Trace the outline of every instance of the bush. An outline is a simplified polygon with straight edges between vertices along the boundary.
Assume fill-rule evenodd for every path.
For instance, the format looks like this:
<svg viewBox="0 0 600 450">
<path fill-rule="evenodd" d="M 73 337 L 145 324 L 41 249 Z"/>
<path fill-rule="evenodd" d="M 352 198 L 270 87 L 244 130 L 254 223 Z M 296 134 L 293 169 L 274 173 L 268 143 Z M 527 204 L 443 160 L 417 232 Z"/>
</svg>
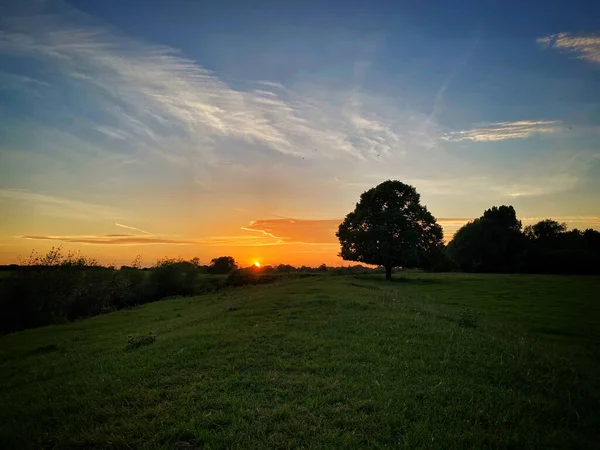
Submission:
<svg viewBox="0 0 600 450">
<path fill-rule="evenodd" d="M 157 263 L 150 272 L 148 276 L 147 291 L 150 298 L 154 300 L 170 296 L 187 295 L 192 295 L 196 293 L 195 288 L 200 274 L 199 270 L 194 264 L 185 261 L 165 259 Z"/>
<path fill-rule="evenodd" d="M 156 341 L 156 336 L 153 331 L 150 331 L 148 335 L 137 336 L 129 335 L 125 346 L 125 350 L 133 350 L 138 348 L 142 346 L 150 345 Z"/>
</svg>

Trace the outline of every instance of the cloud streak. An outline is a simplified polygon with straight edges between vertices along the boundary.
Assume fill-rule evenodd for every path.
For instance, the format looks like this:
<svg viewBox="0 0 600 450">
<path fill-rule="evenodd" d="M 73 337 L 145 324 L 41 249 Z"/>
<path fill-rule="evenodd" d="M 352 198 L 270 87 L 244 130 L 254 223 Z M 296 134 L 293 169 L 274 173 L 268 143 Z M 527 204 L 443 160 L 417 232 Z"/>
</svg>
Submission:
<svg viewBox="0 0 600 450">
<path fill-rule="evenodd" d="M 51 236 L 29 235 L 27 236 L 22 236 L 23 239 L 32 240 L 43 240 L 58 241 L 68 243 L 88 244 L 99 245 L 130 245 L 153 244 L 165 244 L 184 245 L 197 244 L 193 241 L 170 239 L 156 238 L 140 236 L 118 235 L 86 236 Z"/>
<path fill-rule="evenodd" d="M 21 239 L 31 240 L 54 241 L 69 243 L 96 245 L 155 245 L 159 244 L 174 245 L 182 245 L 212 247 L 254 247 L 280 245 L 280 242 L 253 236 L 229 236 L 211 237 L 204 239 L 180 239 L 164 237 L 154 237 L 135 235 L 123 235 L 108 234 L 104 235 L 82 235 L 64 236 L 42 235 L 30 235 L 20 236 Z"/>
<path fill-rule="evenodd" d="M 537 43 L 546 48 L 551 48 L 566 52 L 578 54 L 579 58 L 593 63 L 600 64 L 600 36 L 589 35 L 587 36 L 575 36 L 569 33 L 564 32 L 536 39 Z"/>
<path fill-rule="evenodd" d="M 338 243 L 335 234 L 342 219 L 309 220 L 311 219 L 278 218 L 277 219 L 266 219 L 253 221 L 247 226 L 242 228 L 243 230 L 259 232 L 277 239 L 283 243 L 325 244 Z"/>
<path fill-rule="evenodd" d="M 262 233 L 262 235 L 243 235 L 217 236 L 202 238 L 181 238 L 177 237 L 122 234 L 80 235 L 30 235 L 18 236 L 18 238 L 29 240 L 56 241 L 68 243 L 95 245 L 155 245 L 159 244 L 172 245 L 182 245 L 208 247 L 256 247 L 282 245 L 287 243 L 280 239 L 271 236 L 267 233 Z"/>
<path fill-rule="evenodd" d="M 551 134 L 557 132 L 560 128 L 560 122 L 556 121 L 542 120 L 533 121 L 529 120 L 505 122 L 490 123 L 480 128 L 450 132 L 441 137 L 442 140 L 453 142 L 469 141 L 478 142 L 487 142 L 500 141 L 508 139 L 522 139 L 541 134 Z"/>
<path fill-rule="evenodd" d="M 115 222 L 114 225 L 118 226 L 119 227 L 132 230 L 137 231 L 150 236 L 155 236 L 155 235 L 149 232 L 142 230 L 138 228 L 133 227 Z"/>
<path fill-rule="evenodd" d="M 73 219 L 83 220 L 116 219 L 122 217 L 123 214 L 111 207 L 55 196 L 18 189 L 0 189 L 0 199 L 17 202 L 21 205 L 28 205 L 34 208 L 37 214 Z"/>
</svg>

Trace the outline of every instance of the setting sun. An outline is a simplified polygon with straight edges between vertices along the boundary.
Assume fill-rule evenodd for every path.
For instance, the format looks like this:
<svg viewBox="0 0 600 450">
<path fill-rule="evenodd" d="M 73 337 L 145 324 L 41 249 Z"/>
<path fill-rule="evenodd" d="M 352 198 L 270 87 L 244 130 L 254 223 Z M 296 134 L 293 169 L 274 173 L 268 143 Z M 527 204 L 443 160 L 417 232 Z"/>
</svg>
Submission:
<svg viewBox="0 0 600 450">
<path fill-rule="evenodd" d="M 261 267 L 261 265 L 257 260 L 255 263 L 254 261 L 254 266 L 257 267 Z"/>
</svg>

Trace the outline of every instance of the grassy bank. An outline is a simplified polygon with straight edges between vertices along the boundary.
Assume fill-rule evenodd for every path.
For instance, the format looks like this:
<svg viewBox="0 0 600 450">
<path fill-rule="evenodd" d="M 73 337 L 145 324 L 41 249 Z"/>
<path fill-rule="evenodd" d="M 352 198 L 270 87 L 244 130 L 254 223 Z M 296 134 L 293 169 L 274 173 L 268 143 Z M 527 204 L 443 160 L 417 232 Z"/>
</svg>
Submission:
<svg viewBox="0 0 600 450">
<path fill-rule="evenodd" d="M 542 447 L 593 448 L 600 437 L 600 394 L 598 350 L 600 279 L 591 277 L 561 277 L 516 275 L 410 274 L 403 280 L 385 284 L 380 278 L 319 276 L 226 290 L 198 297 L 171 299 L 66 324 L 27 330 L 0 338 L 0 448 L 272 448 L 289 447 L 320 448 L 371 448 L 392 447 L 421 448 L 538 448 Z"/>
</svg>

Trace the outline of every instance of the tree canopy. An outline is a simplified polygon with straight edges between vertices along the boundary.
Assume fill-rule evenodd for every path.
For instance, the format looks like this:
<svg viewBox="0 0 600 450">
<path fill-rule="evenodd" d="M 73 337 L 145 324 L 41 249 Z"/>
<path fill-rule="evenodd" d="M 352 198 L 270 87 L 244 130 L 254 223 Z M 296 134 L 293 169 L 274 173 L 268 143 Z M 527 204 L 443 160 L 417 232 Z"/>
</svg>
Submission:
<svg viewBox="0 0 600 450">
<path fill-rule="evenodd" d="M 447 248 L 448 255 L 460 270 L 471 272 L 514 272 L 537 273 L 574 273 L 587 274 L 600 273 L 600 232 L 592 229 L 567 231 L 566 224 L 549 219 L 542 220 L 523 229 L 512 205 L 489 208 L 480 218 L 466 224 L 457 231 Z"/>
<path fill-rule="evenodd" d="M 340 257 L 347 260 L 382 266 L 386 268 L 386 279 L 391 279 L 392 267 L 421 267 L 429 264 L 435 254 L 443 248 L 443 233 L 435 218 L 420 202 L 420 196 L 414 187 L 398 181 L 388 180 L 362 194 L 354 210 L 348 214 L 336 233 L 341 245 Z"/>
<path fill-rule="evenodd" d="M 511 271 L 517 256 L 523 249 L 525 240 L 521 232 L 522 224 L 517 218 L 515 209 L 511 206 L 493 207 L 485 211 L 481 217 L 466 224 L 457 231 L 448 246 L 448 254 L 458 265 L 463 270 L 473 272 L 494 272 Z"/>
<path fill-rule="evenodd" d="M 562 233 L 563 233 L 568 229 L 565 223 L 559 223 L 556 221 L 549 219 L 545 219 L 533 225 L 527 226 L 524 231 L 526 236 L 531 240 L 538 240 L 547 243 L 558 241 Z"/>
<path fill-rule="evenodd" d="M 238 266 L 233 257 L 229 256 L 223 256 L 216 258 L 212 259 L 209 265 L 209 272 L 215 274 L 227 274 L 233 270 L 237 269 Z"/>
</svg>

